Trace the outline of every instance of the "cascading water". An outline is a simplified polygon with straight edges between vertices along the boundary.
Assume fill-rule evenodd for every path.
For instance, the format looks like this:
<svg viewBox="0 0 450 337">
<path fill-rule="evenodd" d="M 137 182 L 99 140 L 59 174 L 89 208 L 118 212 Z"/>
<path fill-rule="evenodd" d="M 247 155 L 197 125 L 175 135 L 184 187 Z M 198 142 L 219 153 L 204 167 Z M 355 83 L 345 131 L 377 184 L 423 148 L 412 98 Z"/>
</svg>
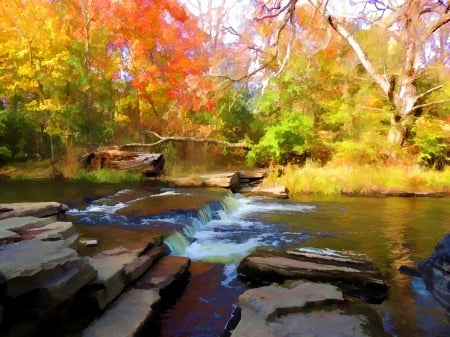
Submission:
<svg viewBox="0 0 450 337">
<path fill-rule="evenodd" d="M 275 225 L 253 217 L 252 214 L 264 212 L 307 212 L 315 210 L 313 206 L 284 203 L 267 202 L 268 199 L 256 198 L 248 198 L 229 194 L 223 200 L 208 203 L 192 214 L 192 216 L 182 230 L 176 231 L 165 240 L 166 244 L 169 248 L 172 255 L 181 255 L 190 257 L 193 261 L 204 261 L 225 264 L 224 273 L 228 281 L 231 280 L 231 274 L 235 271 L 237 262 L 257 246 L 266 245 L 282 247 L 292 242 L 294 235 L 295 241 L 300 242 L 310 235 L 303 233 L 293 233 L 283 230 L 283 225 Z"/>
</svg>

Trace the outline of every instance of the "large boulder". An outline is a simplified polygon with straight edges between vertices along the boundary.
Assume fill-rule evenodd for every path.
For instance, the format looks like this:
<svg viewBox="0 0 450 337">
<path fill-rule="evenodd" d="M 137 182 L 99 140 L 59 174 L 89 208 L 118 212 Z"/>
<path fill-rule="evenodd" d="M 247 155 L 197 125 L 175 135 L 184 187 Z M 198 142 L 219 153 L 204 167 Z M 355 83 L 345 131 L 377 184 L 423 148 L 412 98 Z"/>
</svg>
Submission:
<svg viewBox="0 0 450 337">
<path fill-rule="evenodd" d="M 419 270 L 429 291 L 433 294 L 439 303 L 450 313 L 450 234 L 447 234 L 437 245 L 434 252 L 430 257 L 419 262 Z"/>
<path fill-rule="evenodd" d="M 288 280 L 309 280 L 309 281 L 330 283 L 342 289 L 346 294 L 357 297 L 372 303 L 381 303 L 387 296 L 389 286 L 383 279 L 380 271 L 366 255 L 350 252 L 306 249 L 295 251 L 288 251 L 267 247 L 260 247 L 242 260 L 238 267 L 239 274 L 257 285 L 266 285 L 274 282 L 282 283 Z"/>
<path fill-rule="evenodd" d="M 239 305 L 241 312 L 241 320 L 232 332 L 231 337 L 273 337 L 306 336 L 326 337 L 331 336 L 339 337 L 349 336 L 358 337 L 375 336 L 380 337 L 389 335 L 384 332 L 381 320 L 376 313 L 365 303 L 358 301 L 349 302 L 344 300 L 342 293 L 339 289 L 329 284 L 305 282 L 298 282 L 287 288 L 273 285 L 249 290 L 243 293 L 239 299 Z"/>
</svg>

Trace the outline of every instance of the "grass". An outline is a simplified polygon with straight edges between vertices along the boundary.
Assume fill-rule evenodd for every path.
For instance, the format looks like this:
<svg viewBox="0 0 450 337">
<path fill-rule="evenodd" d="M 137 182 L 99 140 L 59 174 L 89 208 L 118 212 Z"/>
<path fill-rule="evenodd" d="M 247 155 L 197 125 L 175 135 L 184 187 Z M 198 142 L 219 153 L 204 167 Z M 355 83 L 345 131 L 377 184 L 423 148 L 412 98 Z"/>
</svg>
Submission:
<svg viewBox="0 0 450 337">
<path fill-rule="evenodd" d="M 123 183 L 127 182 L 132 183 L 139 182 L 143 180 L 142 174 L 137 172 L 133 173 L 125 171 L 117 171 L 105 169 L 90 171 L 80 171 L 76 173 L 73 179 L 78 180 L 82 180 L 97 183 Z"/>
<path fill-rule="evenodd" d="M 52 176 L 53 172 L 51 165 L 51 162 L 48 158 L 47 160 L 28 162 L 19 162 L 12 164 L 0 167 L 0 175 L 9 177 L 12 179 L 18 179 L 16 180 L 25 179 L 37 179 L 48 178 Z"/>
<path fill-rule="evenodd" d="M 42 160 L 42 161 L 19 163 L 15 163 L 11 165 L 4 166 L 0 168 L 0 176 L 6 176 L 14 180 L 24 180 L 47 179 L 51 179 L 55 177 L 55 172 L 61 174 L 61 171 L 66 179 L 81 180 L 97 183 L 123 183 L 128 182 L 133 183 L 142 181 L 144 176 L 139 172 L 133 172 L 109 170 L 105 169 L 90 171 L 90 172 L 76 168 L 72 169 L 70 174 L 67 174 L 67 166 L 64 166 L 62 170 L 57 166 L 56 171 L 52 168 L 50 160 Z"/>
<path fill-rule="evenodd" d="M 279 177 L 280 168 L 272 169 L 266 180 L 268 184 L 281 184 L 287 187 L 291 195 L 310 194 L 317 194 L 332 195 L 344 193 L 355 193 L 366 194 L 380 192 L 420 192 L 424 193 L 435 192 L 450 192 L 450 166 L 441 172 L 423 169 L 418 166 L 373 166 L 367 165 L 337 166 L 327 165 L 323 167 L 308 161 L 304 167 L 288 166 L 281 169 L 282 173 Z"/>
</svg>

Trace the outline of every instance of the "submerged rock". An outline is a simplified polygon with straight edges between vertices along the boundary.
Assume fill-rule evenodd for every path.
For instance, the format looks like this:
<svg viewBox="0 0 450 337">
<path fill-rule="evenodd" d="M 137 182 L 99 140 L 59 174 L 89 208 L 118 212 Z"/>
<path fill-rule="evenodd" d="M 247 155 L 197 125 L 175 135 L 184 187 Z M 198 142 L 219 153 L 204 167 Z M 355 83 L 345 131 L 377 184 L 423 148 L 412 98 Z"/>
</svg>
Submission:
<svg viewBox="0 0 450 337">
<path fill-rule="evenodd" d="M 373 310 L 366 304 L 358 301 L 354 302 L 345 301 L 341 291 L 337 288 L 329 284 L 305 282 L 299 282 L 288 288 L 273 285 L 249 290 L 243 293 L 239 299 L 239 305 L 241 312 L 241 320 L 232 332 L 231 337 L 275 337 L 308 336 L 326 337 L 331 336 L 375 336 L 380 337 L 389 335 L 384 332 L 381 320 Z"/>
<path fill-rule="evenodd" d="M 340 251 L 327 251 L 311 250 L 287 251 L 266 247 L 261 247 L 242 260 L 238 267 L 238 271 L 243 277 L 248 278 L 253 284 L 269 284 L 273 282 L 282 283 L 288 280 L 307 280 L 317 282 L 326 282 L 340 287 L 346 294 L 357 297 L 372 303 L 380 303 L 387 297 L 388 285 L 383 279 L 380 271 L 366 255 Z"/>
<path fill-rule="evenodd" d="M 450 234 L 448 234 L 436 245 L 435 252 L 430 257 L 419 262 L 419 270 L 429 291 L 433 294 L 439 303 L 450 313 Z"/>
</svg>

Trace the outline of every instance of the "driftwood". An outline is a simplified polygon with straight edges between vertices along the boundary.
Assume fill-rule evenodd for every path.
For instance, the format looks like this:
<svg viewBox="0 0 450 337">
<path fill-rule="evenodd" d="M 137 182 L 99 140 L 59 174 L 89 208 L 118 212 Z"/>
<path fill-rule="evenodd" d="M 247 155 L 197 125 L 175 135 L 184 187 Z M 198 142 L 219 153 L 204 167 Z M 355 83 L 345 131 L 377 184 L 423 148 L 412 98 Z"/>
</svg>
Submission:
<svg viewBox="0 0 450 337">
<path fill-rule="evenodd" d="M 159 153 L 148 153 L 125 151 L 121 150 L 117 145 L 112 147 L 101 147 L 90 153 L 84 158 L 85 167 L 89 170 L 106 168 L 118 170 L 137 171 L 141 171 L 146 176 L 151 177 L 155 177 L 162 174 L 165 162 L 164 156 Z"/>
<path fill-rule="evenodd" d="M 162 144 L 168 142 L 190 142 L 212 144 L 222 146 L 230 148 L 239 148 L 247 150 L 251 147 L 245 143 L 232 143 L 211 138 L 181 137 L 183 136 L 170 136 L 164 137 L 153 131 L 148 131 L 144 134 L 150 134 L 154 136 L 160 140 L 152 143 L 131 143 L 120 146 L 124 149 L 128 148 L 145 147 L 154 147 Z"/>
</svg>

